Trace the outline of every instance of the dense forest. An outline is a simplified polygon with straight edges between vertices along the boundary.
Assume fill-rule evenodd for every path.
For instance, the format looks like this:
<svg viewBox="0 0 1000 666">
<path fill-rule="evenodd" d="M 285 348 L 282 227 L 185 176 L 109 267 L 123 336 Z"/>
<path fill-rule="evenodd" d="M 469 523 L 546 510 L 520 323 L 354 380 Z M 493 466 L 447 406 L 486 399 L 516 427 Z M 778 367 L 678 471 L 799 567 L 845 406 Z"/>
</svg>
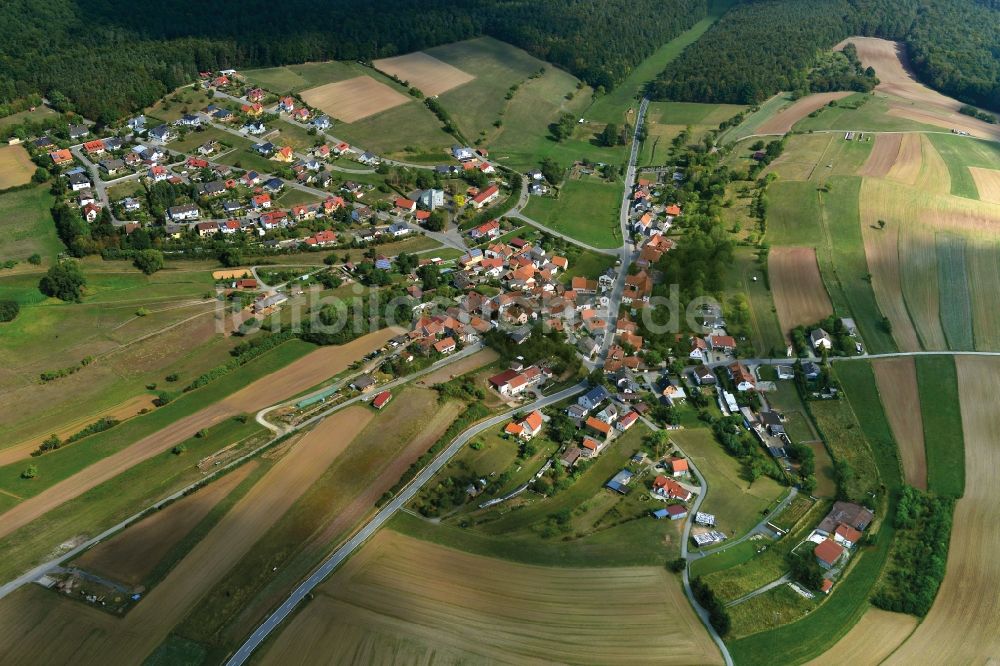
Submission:
<svg viewBox="0 0 1000 666">
<path fill-rule="evenodd" d="M 715 102 L 756 103 L 781 90 L 809 90 L 808 70 L 816 63 L 818 54 L 851 35 L 867 35 L 903 41 L 907 46 L 910 63 L 921 80 L 944 93 L 968 103 L 1000 111 L 1000 3 L 996 0 L 754 0 L 735 7 L 704 35 L 695 48 L 688 49 L 650 87 L 650 95 L 656 99 Z"/>
<path fill-rule="evenodd" d="M 296 63 L 324 59 L 363 60 L 395 55 L 485 34 L 495 36 L 565 68 L 595 87 L 610 88 L 622 81 L 635 64 L 705 15 L 707 0 L 674 0 L 668 4 L 644 0 L 399 0 L 390 4 L 355 0 L 266 2 L 262 0 L 204 0 L 200 2 L 173 0 L 147 4 L 123 0 L 14 0 L 0 4 L 0 19 L 9 37 L 0 43 L 0 104 L 38 93 L 46 94 L 58 109 L 72 109 L 97 120 L 109 121 L 149 104 L 177 86 L 192 81 L 199 71 Z"/>
</svg>

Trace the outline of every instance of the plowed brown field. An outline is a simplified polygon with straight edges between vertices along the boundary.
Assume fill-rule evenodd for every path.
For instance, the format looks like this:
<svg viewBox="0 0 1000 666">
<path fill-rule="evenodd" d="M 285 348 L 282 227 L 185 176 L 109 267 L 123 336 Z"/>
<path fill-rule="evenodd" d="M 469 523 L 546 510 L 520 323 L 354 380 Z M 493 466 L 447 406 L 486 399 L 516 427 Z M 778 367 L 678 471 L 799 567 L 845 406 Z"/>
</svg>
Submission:
<svg viewBox="0 0 1000 666">
<path fill-rule="evenodd" d="M 374 67 L 380 71 L 393 75 L 422 91 L 427 96 L 436 96 L 474 79 L 475 77 L 453 66 L 423 52 L 413 52 L 405 55 L 373 61 Z"/>
<path fill-rule="evenodd" d="M 798 100 L 791 105 L 767 120 L 756 130 L 756 134 L 784 134 L 790 131 L 793 125 L 814 111 L 834 100 L 842 99 L 852 93 L 844 91 L 811 94 Z"/>
</svg>

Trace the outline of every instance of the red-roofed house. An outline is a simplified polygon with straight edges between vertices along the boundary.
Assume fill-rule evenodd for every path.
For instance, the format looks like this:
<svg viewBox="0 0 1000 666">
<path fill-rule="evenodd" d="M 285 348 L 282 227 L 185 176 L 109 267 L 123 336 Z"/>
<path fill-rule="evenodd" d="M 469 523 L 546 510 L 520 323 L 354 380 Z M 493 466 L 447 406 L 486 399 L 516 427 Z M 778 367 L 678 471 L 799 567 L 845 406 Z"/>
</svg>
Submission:
<svg viewBox="0 0 1000 666">
<path fill-rule="evenodd" d="M 604 438 L 607 438 L 611 431 L 611 425 L 600 420 L 592 416 L 587 418 L 585 424 L 586 428 Z"/>
<path fill-rule="evenodd" d="M 472 198 L 471 202 L 475 208 L 480 209 L 487 205 L 497 198 L 499 194 L 499 188 L 496 184 L 492 184 Z"/>
<path fill-rule="evenodd" d="M 823 567 L 829 569 L 836 565 L 845 552 L 844 547 L 830 539 L 826 539 L 815 547 L 814 552 L 819 564 Z"/>
<path fill-rule="evenodd" d="M 387 404 L 389 403 L 392 397 L 390 390 L 385 390 L 376 395 L 372 400 L 371 403 L 373 407 L 380 410 Z"/>
<path fill-rule="evenodd" d="M 677 216 L 681 215 L 681 208 L 675 204 L 671 204 L 666 207 L 665 211 L 666 215 L 673 217 L 677 217 Z"/>
<path fill-rule="evenodd" d="M 279 102 L 279 109 L 287 113 L 291 113 L 295 108 L 295 99 L 289 96 L 282 98 Z"/>
<path fill-rule="evenodd" d="M 400 197 L 400 198 L 395 199 L 395 205 L 397 209 L 407 212 L 411 212 L 415 211 L 417 206 L 416 202 L 407 198 Z"/>
<path fill-rule="evenodd" d="M 267 209 L 271 207 L 271 197 L 265 193 L 252 197 L 251 202 L 251 207 L 255 209 Z"/>
<path fill-rule="evenodd" d="M 188 167 L 198 169 L 208 168 L 209 164 L 206 160 L 199 158 L 193 157 L 189 157 L 185 163 Z"/>
<path fill-rule="evenodd" d="M 669 461 L 674 477 L 684 476 L 689 473 L 689 465 L 687 460 L 683 458 L 673 458 Z"/>
<path fill-rule="evenodd" d="M 440 353 L 445 354 L 453 352 L 456 348 L 455 340 L 451 337 L 448 337 L 438 341 L 434 345 L 435 350 Z"/>
<path fill-rule="evenodd" d="M 98 140 L 89 141 L 84 143 L 83 146 L 87 153 L 93 155 L 98 155 L 105 152 L 105 145 L 103 141 L 98 139 Z"/>
<path fill-rule="evenodd" d="M 52 161 L 56 165 L 62 165 L 74 162 L 73 161 L 73 157 L 71 151 L 68 149 L 61 149 L 50 152 L 49 155 Z"/>
<path fill-rule="evenodd" d="M 678 500 L 686 502 L 691 498 L 692 493 L 672 479 L 663 475 L 659 475 L 654 479 L 653 486 L 653 493 L 665 498 Z"/>
<path fill-rule="evenodd" d="M 617 421 L 616 427 L 622 432 L 626 431 L 635 424 L 639 417 L 639 415 L 634 411 L 630 411 Z"/>
<path fill-rule="evenodd" d="M 835 541 L 847 548 L 851 548 L 858 543 L 862 535 L 862 533 L 853 527 L 842 522 L 836 529 L 833 536 Z"/>
<path fill-rule="evenodd" d="M 737 362 L 728 366 L 729 373 L 736 387 L 737 391 L 745 391 L 754 390 L 756 386 L 756 381 L 752 373 L 748 370 L 746 366 L 739 362 Z"/>
<path fill-rule="evenodd" d="M 593 457 L 597 455 L 602 451 L 606 444 L 606 440 L 598 440 L 588 436 L 585 436 L 580 447 L 583 457 Z"/>
<path fill-rule="evenodd" d="M 470 237 L 476 240 L 488 239 L 492 239 L 498 236 L 500 232 L 500 223 L 496 220 L 491 220 L 475 228 L 470 231 Z"/>
</svg>

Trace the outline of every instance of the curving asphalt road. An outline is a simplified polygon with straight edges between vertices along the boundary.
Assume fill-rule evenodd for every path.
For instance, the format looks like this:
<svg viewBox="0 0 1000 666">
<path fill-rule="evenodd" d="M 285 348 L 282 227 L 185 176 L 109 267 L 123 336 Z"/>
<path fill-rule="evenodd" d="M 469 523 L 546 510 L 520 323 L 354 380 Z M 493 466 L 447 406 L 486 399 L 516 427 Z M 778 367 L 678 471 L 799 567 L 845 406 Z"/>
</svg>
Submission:
<svg viewBox="0 0 1000 666">
<path fill-rule="evenodd" d="M 584 391 L 588 386 L 584 381 L 576 385 L 518 408 L 490 418 L 464 431 L 433 461 L 419 472 L 413 480 L 350 539 L 338 548 L 310 575 L 290 595 L 253 633 L 227 662 L 227 666 L 238 666 L 244 664 L 255 650 L 296 608 L 315 588 L 412 498 L 467 442 L 484 430 L 494 427 L 511 418 L 516 412 L 543 408 Z"/>
</svg>

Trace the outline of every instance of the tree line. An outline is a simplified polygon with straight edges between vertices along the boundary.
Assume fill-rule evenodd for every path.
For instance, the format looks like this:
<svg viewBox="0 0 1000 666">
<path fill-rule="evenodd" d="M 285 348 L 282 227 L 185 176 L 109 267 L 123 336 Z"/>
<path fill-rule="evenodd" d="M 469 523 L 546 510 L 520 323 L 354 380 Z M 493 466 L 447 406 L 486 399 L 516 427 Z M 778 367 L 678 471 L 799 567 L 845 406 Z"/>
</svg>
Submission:
<svg viewBox="0 0 1000 666">
<path fill-rule="evenodd" d="M 967 103 L 1000 111 L 1000 10 L 994 0 L 842 0 L 759 0 L 741 4 L 728 13 L 651 84 L 648 91 L 654 99 L 755 104 L 780 91 L 810 91 L 809 69 L 817 64 L 818 55 L 851 35 L 873 36 L 904 42 L 911 67 L 930 86 Z M 859 77 L 853 83 L 863 83 L 865 76 Z"/>
<path fill-rule="evenodd" d="M 139 4 L 122 0 L 25 0 L 0 4 L 0 20 L 13 38 L 0 42 L 0 105 L 43 93 L 58 111 L 75 111 L 100 122 L 110 122 L 153 103 L 172 89 L 195 80 L 198 72 L 230 68 L 261 67 L 330 59 L 367 61 L 484 35 L 500 38 L 569 70 L 594 87 L 608 89 L 621 82 L 636 63 L 706 15 L 707 0 L 677 0 L 666 5 L 649 0 L 549 0 L 541 4 L 520 0 L 400 0 L 390 6 L 358 0 L 340 0 L 330 3 L 288 0 L 277 5 L 259 0 L 246 0 L 237 6 L 230 0 L 207 0 L 196 5 L 184 3 Z"/>
</svg>

